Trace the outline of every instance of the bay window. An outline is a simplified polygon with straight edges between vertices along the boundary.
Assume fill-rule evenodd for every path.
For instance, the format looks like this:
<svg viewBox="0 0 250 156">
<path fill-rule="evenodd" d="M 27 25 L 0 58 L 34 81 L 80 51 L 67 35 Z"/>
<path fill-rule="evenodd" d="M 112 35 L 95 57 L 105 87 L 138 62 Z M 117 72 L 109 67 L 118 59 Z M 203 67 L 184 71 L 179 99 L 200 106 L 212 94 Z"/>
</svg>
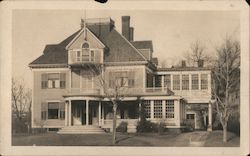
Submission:
<svg viewBox="0 0 250 156">
<path fill-rule="evenodd" d="M 154 118 L 162 118 L 162 100 L 154 100 Z"/>
<path fill-rule="evenodd" d="M 166 100 L 166 118 L 174 118 L 174 100 Z"/>
</svg>

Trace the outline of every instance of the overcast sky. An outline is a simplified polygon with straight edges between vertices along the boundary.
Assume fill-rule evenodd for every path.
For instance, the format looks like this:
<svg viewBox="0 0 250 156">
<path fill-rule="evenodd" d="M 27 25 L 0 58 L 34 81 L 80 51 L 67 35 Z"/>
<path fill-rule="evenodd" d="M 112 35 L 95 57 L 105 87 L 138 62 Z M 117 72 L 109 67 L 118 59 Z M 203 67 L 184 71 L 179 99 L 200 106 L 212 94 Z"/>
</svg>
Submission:
<svg viewBox="0 0 250 156">
<path fill-rule="evenodd" d="M 205 44 L 207 48 L 206 50 L 212 54 L 214 54 L 214 47 L 220 44 L 225 36 L 232 35 L 239 39 L 240 23 L 239 12 L 233 11 L 155 11 L 149 10 L 141 11 L 111 10 L 109 11 L 86 10 L 86 18 L 96 18 L 111 17 L 115 22 L 116 29 L 121 33 L 121 16 L 126 15 L 130 15 L 131 25 L 134 29 L 134 40 L 152 40 L 154 51 L 153 55 L 159 58 L 159 61 L 166 60 L 168 65 L 176 63 L 176 60 L 181 60 L 184 52 L 188 50 L 192 42 L 199 40 Z M 55 44 L 60 42 L 70 35 L 80 29 L 80 19 L 84 17 L 84 10 L 78 10 L 15 10 L 13 13 L 13 51 L 12 55 L 13 59 L 12 64 L 12 72 L 14 77 L 23 78 L 27 85 L 31 87 L 32 74 L 30 69 L 28 68 L 28 64 L 41 55 L 46 44 Z"/>
</svg>

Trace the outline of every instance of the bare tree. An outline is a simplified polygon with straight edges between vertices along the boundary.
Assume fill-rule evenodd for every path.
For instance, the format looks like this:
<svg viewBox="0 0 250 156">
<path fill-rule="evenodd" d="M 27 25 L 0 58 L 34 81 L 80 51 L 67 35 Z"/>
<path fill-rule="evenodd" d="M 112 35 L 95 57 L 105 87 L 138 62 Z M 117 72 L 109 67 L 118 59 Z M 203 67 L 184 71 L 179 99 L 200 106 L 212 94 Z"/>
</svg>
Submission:
<svg viewBox="0 0 250 156">
<path fill-rule="evenodd" d="M 222 125 L 223 129 L 223 142 L 227 142 L 227 128 L 228 120 L 230 116 L 234 112 L 233 107 L 234 103 L 230 97 L 235 92 L 237 87 L 239 88 L 240 82 L 240 45 L 239 41 L 232 40 L 231 38 L 227 38 L 222 45 L 217 48 L 216 47 L 217 57 L 217 61 L 215 62 L 215 66 L 213 72 L 213 95 L 215 99 L 216 110 L 219 115 L 220 121 Z"/>
<path fill-rule="evenodd" d="M 12 90 L 11 88 L 12 94 L 12 111 L 13 115 L 15 115 L 19 122 L 22 122 L 26 113 L 27 117 L 27 123 L 26 123 L 28 127 L 28 131 L 30 130 L 31 122 L 31 106 L 32 100 L 31 95 L 31 91 L 30 89 L 25 87 L 24 83 L 13 78 L 12 81 Z"/>
<path fill-rule="evenodd" d="M 199 60 L 203 60 L 205 63 L 209 64 L 211 62 L 211 58 L 206 51 L 206 47 L 201 41 L 197 40 L 196 41 L 190 44 L 190 49 L 186 52 L 184 57 L 186 58 L 188 64 L 192 66 L 196 66 L 194 65 L 197 64 Z"/>
<path fill-rule="evenodd" d="M 116 79 L 111 86 L 109 80 L 105 77 L 104 73 L 105 68 L 104 68 L 103 64 L 90 64 L 92 65 L 87 65 L 87 67 L 91 72 L 96 79 L 97 80 L 95 83 L 97 86 L 103 90 L 103 94 L 105 98 L 106 98 L 112 103 L 113 117 L 112 140 L 112 144 L 115 145 L 116 143 L 116 134 L 117 116 L 117 111 L 118 105 L 120 102 L 124 97 L 124 95 L 127 91 L 127 87 L 124 85 L 128 83 L 128 80 Z"/>
</svg>

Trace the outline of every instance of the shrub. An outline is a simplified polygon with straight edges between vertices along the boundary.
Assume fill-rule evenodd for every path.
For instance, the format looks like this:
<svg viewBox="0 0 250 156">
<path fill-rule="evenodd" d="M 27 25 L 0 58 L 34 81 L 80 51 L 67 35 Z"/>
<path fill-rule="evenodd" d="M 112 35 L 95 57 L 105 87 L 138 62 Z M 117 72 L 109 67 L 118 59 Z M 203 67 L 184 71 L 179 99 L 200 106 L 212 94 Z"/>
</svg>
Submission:
<svg viewBox="0 0 250 156">
<path fill-rule="evenodd" d="M 238 114 L 233 114 L 233 115 L 229 117 L 228 124 L 228 131 L 232 132 L 239 136 L 240 136 L 240 127 L 239 114 L 237 113 Z"/>
<path fill-rule="evenodd" d="M 159 135 L 164 133 L 166 125 L 164 122 L 160 122 L 158 125 L 158 133 Z"/>
<path fill-rule="evenodd" d="M 182 123 L 183 126 L 185 126 L 185 130 L 183 131 L 188 131 L 189 132 L 194 130 L 193 126 L 192 125 L 191 121 L 187 120 L 184 120 Z"/>
<path fill-rule="evenodd" d="M 120 132 L 125 133 L 127 132 L 127 127 L 128 123 L 123 121 L 119 124 L 119 125 L 116 130 L 118 131 L 116 132 Z"/>
<path fill-rule="evenodd" d="M 158 124 L 159 123 L 154 123 L 150 121 L 144 120 L 140 120 L 142 121 L 139 121 L 136 128 L 138 130 L 136 131 L 140 133 L 147 132 L 152 132 L 162 134 L 165 130 L 166 124 L 162 122 Z"/>
</svg>

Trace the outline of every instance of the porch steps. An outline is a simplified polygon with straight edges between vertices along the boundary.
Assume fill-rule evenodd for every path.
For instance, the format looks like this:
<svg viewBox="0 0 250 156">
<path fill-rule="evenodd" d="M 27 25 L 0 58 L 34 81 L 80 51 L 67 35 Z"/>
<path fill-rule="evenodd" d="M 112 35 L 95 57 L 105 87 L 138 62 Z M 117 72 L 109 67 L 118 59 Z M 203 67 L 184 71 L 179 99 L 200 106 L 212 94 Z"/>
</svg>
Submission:
<svg viewBox="0 0 250 156">
<path fill-rule="evenodd" d="M 59 134 L 98 134 L 105 133 L 103 129 L 102 129 L 98 126 L 88 125 L 90 126 L 70 126 L 64 127 L 57 132 Z"/>
</svg>

